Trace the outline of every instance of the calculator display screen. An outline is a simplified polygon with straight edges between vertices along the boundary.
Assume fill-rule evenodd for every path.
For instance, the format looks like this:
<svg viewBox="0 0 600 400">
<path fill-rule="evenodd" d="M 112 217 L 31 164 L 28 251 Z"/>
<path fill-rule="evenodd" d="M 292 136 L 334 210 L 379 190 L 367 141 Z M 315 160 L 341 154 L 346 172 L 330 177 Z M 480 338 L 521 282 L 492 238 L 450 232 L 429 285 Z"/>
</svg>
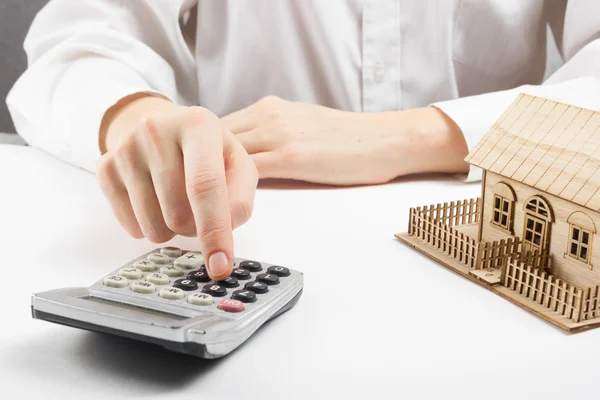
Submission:
<svg viewBox="0 0 600 400">
<path fill-rule="evenodd" d="M 85 296 L 84 299 L 91 301 L 114 306 L 128 309 L 153 315 L 160 316 L 164 318 L 169 318 L 178 321 L 189 319 L 189 317 L 171 313 L 156 310 L 138 306 L 129 304 L 106 299 L 93 296 Z"/>
</svg>

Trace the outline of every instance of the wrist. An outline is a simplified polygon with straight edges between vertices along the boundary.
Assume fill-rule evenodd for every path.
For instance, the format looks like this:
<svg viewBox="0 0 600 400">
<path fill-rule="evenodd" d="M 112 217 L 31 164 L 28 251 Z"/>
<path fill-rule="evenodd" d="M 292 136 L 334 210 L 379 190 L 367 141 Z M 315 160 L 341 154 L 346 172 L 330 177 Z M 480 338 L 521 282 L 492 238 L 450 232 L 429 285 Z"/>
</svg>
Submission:
<svg viewBox="0 0 600 400">
<path fill-rule="evenodd" d="M 143 115 L 156 114 L 163 112 L 168 109 L 179 106 L 164 98 L 151 95 L 144 93 L 138 93 L 124 97 L 104 113 L 99 133 L 99 145 L 102 154 L 113 149 L 123 135 L 130 133 L 135 127 Z"/>
<path fill-rule="evenodd" d="M 366 114 L 371 120 L 371 129 L 375 126 L 378 132 L 389 139 L 382 150 L 387 158 L 396 177 L 410 174 L 423 173 L 468 173 L 469 165 L 464 160 L 468 152 L 468 148 L 462 132 L 456 123 L 438 108 L 432 107 L 424 107 L 415 109 L 380 113 Z"/>
</svg>

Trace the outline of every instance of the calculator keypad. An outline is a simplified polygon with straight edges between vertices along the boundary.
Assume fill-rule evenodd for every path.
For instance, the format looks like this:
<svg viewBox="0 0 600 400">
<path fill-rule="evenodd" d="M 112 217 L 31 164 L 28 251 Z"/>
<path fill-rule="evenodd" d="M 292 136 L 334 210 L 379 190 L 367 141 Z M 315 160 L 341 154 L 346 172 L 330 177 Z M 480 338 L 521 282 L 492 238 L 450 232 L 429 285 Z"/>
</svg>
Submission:
<svg viewBox="0 0 600 400">
<path fill-rule="evenodd" d="M 154 292 L 155 290 L 155 286 L 153 283 L 145 281 L 136 281 L 132 283 L 130 287 L 133 292 L 135 292 L 145 294 L 149 294 Z"/>
<path fill-rule="evenodd" d="M 200 293 L 196 292 L 188 296 L 187 299 L 188 302 L 194 305 L 203 306 L 208 306 L 213 304 L 213 298 L 211 295 L 204 293 Z"/>
<path fill-rule="evenodd" d="M 183 290 L 178 288 L 172 287 L 168 287 L 166 288 L 161 288 L 159 294 L 160 297 L 171 300 L 178 300 L 183 299 L 185 295 Z"/>
<path fill-rule="evenodd" d="M 243 312 L 247 307 L 254 307 L 253 303 L 260 303 L 261 296 L 266 294 L 286 277 L 292 274 L 286 267 L 272 265 L 267 268 L 257 261 L 245 260 L 234 262 L 234 268 L 230 277 L 219 281 L 213 281 L 206 270 L 204 257 L 198 252 L 184 252 L 174 247 L 165 247 L 158 251 L 136 260 L 116 273 L 105 277 L 101 282 L 105 287 L 120 290 L 126 289 L 132 295 L 146 298 L 165 299 L 161 302 L 184 301 L 190 307 L 208 308 L 233 313 Z"/>
<path fill-rule="evenodd" d="M 145 260 L 139 260 L 133 263 L 133 267 L 138 269 L 142 271 L 143 272 L 152 272 L 156 271 L 157 267 L 157 264 L 151 261 Z"/>
<path fill-rule="evenodd" d="M 179 277 L 184 275 L 184 274 L 183 270 L 179 267 L 171 265 L 167 265 L 160 268 L 160 272 L 170 277 Z"/>
<path fill-rule="evenodd" d="M 147 281 L 156 285 L 166 285 L 170 283 L 169 277 L 167 275 L 159 273 L 152 273 L 147 275 L 145 279 Z"/>
<path fill-rule="evenodd" d="M 268 292 L 268 286 L 264 283 L 255 281 L 253 282 L 249 282 L 244 285 L 244 289 L 250 290 L 258 294 L 262 294 Z"/>
<path fill-rule="evenodd" d="M 103 282 L 106 286 L 114 288 L 123 288 L 128 286 L 128 282 L 127 278 L 124 277 L 119 275 L 110 275 L 105 278 Z"/>
<path fill-rule="evenodd" d="M 119 273 L 122 277 L 132 280 L 141 279 L 143 276 L 142 272 L 138 269 L 131 267 L 125 267 L 120 270 Z"/>
<path fill-rule="evenodd" d="M 151 253 L 153 254 L 149 254 L 147 258 L 148 260 L 157 264 L 168 264 L 170 260 L 168 256 L 164 254 L 160 253 Z"/>
<path fill-rule="evenodd" d="M 197 289 L 198 287 L 197 283 L 195 281 L 188 279 L 178 279 L 173 283 L 173 287 L 179 288 L 185 291 L 193 291 Z"/>
</svg>

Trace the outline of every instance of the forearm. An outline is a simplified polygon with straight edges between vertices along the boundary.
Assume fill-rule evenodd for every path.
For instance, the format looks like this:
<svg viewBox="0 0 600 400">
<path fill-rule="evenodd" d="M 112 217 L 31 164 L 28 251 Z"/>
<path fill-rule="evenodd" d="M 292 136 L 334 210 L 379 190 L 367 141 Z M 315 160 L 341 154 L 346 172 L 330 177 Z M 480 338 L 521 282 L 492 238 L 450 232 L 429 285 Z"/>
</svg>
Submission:
<svg viewBox="0 0 600 400">
<path fill-rule="evenodd" d="M 364 129 L 372 130 L 382 137 L 390 138 L 391 142 L 385 144 L 385 156 L 393 166 L 396 176 L 419 173 L 467 173 L 470 167 L 464 160 L 468 152 L 467 144 L 459 127 L 446 114 L 434 107 L 425 107 L 416 109 L 401 111 L 359 114 L 363 121 Z"/>
</svg>

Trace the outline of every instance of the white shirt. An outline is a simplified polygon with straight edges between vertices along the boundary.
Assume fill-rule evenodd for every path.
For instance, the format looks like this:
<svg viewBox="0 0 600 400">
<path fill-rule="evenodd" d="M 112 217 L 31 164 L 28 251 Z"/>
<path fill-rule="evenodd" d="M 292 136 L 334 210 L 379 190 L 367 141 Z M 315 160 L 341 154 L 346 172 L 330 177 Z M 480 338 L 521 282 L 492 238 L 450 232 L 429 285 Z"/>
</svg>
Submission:
<svg viewBox="0 0 600 400">
<path fill-rule="evenodd" d="M 600 111 L 600 3 L 596 0 L 525 1 L 521 0 L 237 0 L 53 0 L 38 14 L 24 43 L 30 65 L 8 96 L 7 103 L 19 133 L 31 144 L 77 166 L 93 171 L 99 155 L 98 130 L 104 112 L 125 95 L 140 92 L 161 94 L 183 105 L 202 105 L 220 116 L 244 107 L 268 95 L 358 112 L 378 112 L 434 105 L 446 112 L 461 128 L 471 150 L 520 91 Z M 553 29 L 564 64 L 544 83 L 548 23 Z M 480 171 L 472 166 L 468 180 L 480 180 Z"/>
</svg>

